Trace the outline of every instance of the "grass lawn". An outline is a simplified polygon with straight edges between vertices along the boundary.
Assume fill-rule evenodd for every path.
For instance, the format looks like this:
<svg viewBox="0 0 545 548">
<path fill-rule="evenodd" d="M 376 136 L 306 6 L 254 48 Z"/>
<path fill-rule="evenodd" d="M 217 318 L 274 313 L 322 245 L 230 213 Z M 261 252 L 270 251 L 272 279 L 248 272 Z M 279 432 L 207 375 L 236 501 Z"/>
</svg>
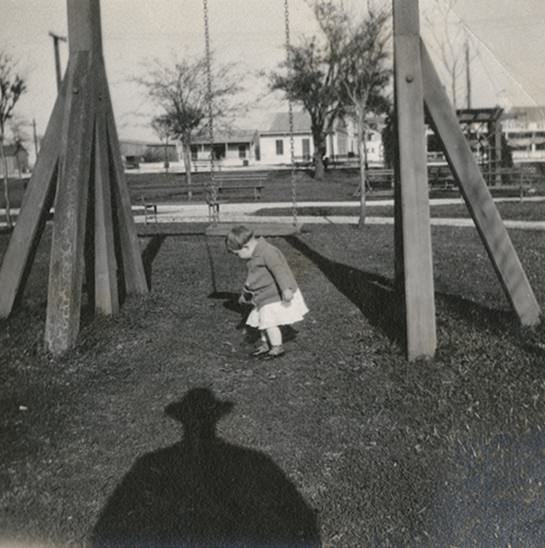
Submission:
<svg viewBox="0 0 545 548">
<path fill-rule="evenodd" d="M 496 205 L 503 219 L 534 221 L 545 221 L 545 201 L 501 202 L 497 201 Z M 299 207 L 297 211 L 299 216 L 320 216 L 359 215 L 359 207 L 345 206 L 320 206 L 316 207 Z M 430 209 L 430 216 L 438 218 L 469 218 L 470 214 L 464 203 L 448 205 L 433 205 Z M 375 217 L 392 217 L 394 213 L 394 206 L 376 206 L 371 203 L 367 209 L 367 215 Z M 283 216 L 291 214 L 291 208 L 263 208 L 257 211 L 256 215 L 271 216 Z"/>
<path fill-rule="evenodd" d="M 313 201 L 356 201 L 355 192 L 359 184 L 359 175 L 354 168 L 344 170 L 329 170 L 322 181 L 313 180 L 311 172 L 302 170 L 295 172 L 296 197 L 298 202 Z M 178 173 L 135 173 L 127 172 L 127 179 L 133 203 L 141 203 L 142 198 L 159 203 L 185 202 L 188 198 L 176 191 L 176 186 L 185 183 L 185 175 Z M 265 172 L 267 177 L 262 194 L 262 202 L 292 202 L 292 183 L 290 170 Z M 24 192 L 24 181 L 13 179 L 9 183 L 11 208 L 19 208 Z M 369 201 L 384 199 L 392 196 L 391 188 L 377 188 L 367 196 Z M 431 198 L 457 198 L 460 194 L 455 190 L 434 190 L 430 191 Z M 192 181 L 196 186 L 209 183 L 209 175 L 205 173 L 192 174 Z M 490 189 L 494 196 L 517 196 L 516 190 L 504 191 L 499 187 Z M 536 194 L 545 196 L 545 179 L 535 186 Z M 4 206 L 4 195 L 0 192 L 0 208 Z M 245 199 L 251 199 L 251 192 Z M 203 200 L 202 195 L 196 199 Z"/>
<path fill-rule="evenodd" d="M 393 290 L 393 229 L 388 226 L 318 226 L 298 237 L 273 240 L 288 257 L 311 311 L 288 340 L 286 356 L 267 362 L 248 357 L 251 336 L 240 329 L 245 311 L 236 303 L 245 267 L 236 257 L 226 254 L 221 239 L 173 236 L 140 239 L 152 290 L 149 297 L 129 299 L 114 318 L 94 318 L 84 308 L 79 348 L 56 360 L 42 349 L 50 233 L 42 238 L 21 307 L 9 320 L 0 321 L 0 546 L 78 546 L 195 545 L 376 546 L 542 546 L 545 538 L 544 455 L 545 447 L 545 328 L 521 329 L 514 318 L 475 230 L 433 227 L 438 346 L 436 359 L 407 364 L 400 349 L 403 333 L 399 301 Z M 509 231 L 542 309 L 545 305 L 545 242 L 542 233 Z M 0 256 L 7 245 L 7 235 L 0 235 Z"/>
</svg>

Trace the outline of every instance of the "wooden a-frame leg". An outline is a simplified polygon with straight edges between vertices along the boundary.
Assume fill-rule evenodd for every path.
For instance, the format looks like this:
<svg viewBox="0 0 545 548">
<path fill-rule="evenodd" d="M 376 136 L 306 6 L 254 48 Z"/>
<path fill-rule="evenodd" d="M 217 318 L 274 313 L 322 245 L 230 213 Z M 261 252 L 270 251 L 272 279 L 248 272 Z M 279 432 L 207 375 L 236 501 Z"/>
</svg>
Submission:
<svg viewBox="0 0 545 548">
<path fill-rule="evenodd" d="M 396 234 L 402 237 L 402 245 L 395 246 L 403 249 L 403 281 L 405 305 L 407 357 L 412 360 L 422 357 L 432 357 L 436 349 L 436 335 L 434 289 L 426 157 L 422 75 L 420 61 L 418 0 L 394 0 L 394 29 L 395 85 L 398 131 L 398 145 L 400 186 L 398 196 L 401 200 L 401 210 L 395 219 L 402 222 L 402 231 L 396 230 Z"/>
<path fill-rule="evenodd" d="M 110 170 L 105 113 L 102 104 L 102 99 L 99 100 L 95 131 L 94 197 L 94 258 L 95 308 L 97 312 L 108 315 L 115 313 L 119 310 L 119 301 L 117 281 L 117 263 L 115 255 L 113 225 L 110 182 L 109 176 Z"/>
<path fill-rule="evenodd" d="M 55 195 L 63 120 L 66 100 L 66 90 L 67 84 L 65 79 L 58 96 L 48 123 L 37 162 L 29 182 L 24 198 L 24 202 L 19 213 L 16 224 L 8 245 L 0 271 L 0 317 L 5 318 L 11 314 L 17 297 L 23 292 L 27 277 L 33 262 L 36 249 Z"/>
<path fill-rule="evenodd" d="M 102 66 L 99 74 L 103 105 L 105 112 L 106 126 L 108 138 L 109 156 L 111 164 L 111 171 L 112 189 L 117 218 L 121 251 L 122 255 L 123 273 L 126 291 L 130 294 L 148 294 L 148 288 L 143 265 L 140 246 L 132 213 L 130 196 L 128 190 L 123 167 L 121 160 L 120 149 L 105 72 Z"/>
<path fill-rule="evenodd" d="M 539 322 L 541 311 L 531 287 L 499 213 L 467 142 L 461 130 L 455 113 L 444 90 L 425 45 L 421 41 L 421 53 L 424 82 L 424 100 L 436 133 L 442 143 L 446 157 L 483 242 L 505 292 L 520 320 L 523 325 L 534 325 Z"/>
<path fill-rule="evenodd" d="M 89 52 L 79 52 L 73 55 L 74 65 L 68 75 L 67 94 L 71 95 L 66 105 L 63 133 L 64 154 L 61 159 L 61 174 L 55 206 L 54 224 L 50 263 L 45 339 L 47 347 L 53 354 L 60 354 L 74 346 L 79 330 L 82 288 L 87 201 L 93 143 L 93 134 L 95 119 L 94 88 L 89 69 Z"/>
</svg>

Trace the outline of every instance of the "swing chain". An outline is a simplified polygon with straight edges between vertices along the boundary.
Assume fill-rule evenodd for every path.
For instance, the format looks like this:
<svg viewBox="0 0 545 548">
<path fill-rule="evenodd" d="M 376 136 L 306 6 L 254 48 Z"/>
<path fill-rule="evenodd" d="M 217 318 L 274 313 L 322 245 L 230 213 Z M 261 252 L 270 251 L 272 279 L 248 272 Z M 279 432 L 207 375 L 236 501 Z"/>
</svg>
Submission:
<svg viewBox="0 0 545 548">
<path fill-rule="evenodd" d="M 291 184 L 292 212 L 292 220 L 293 226 L 297 226 L 297 202 L 296 183 L 294 143 L 294 122 L 293 107 L 291 99 L 288 93 L 288 107 L 290 151 L 291 177 L 290 176 Z M 285 32 L 285 38 L 287 61 L 287 67 L 290 71 L 290 34 L 289 9 L 288 0 L 284 0 Z"/>
<path fill-rule="evenodd" d="M 219 219 L 219 210 L 217 207 L 217 189 L 215 184 L 214 175 L 215 166 L 214 157 L 214 138 L 213 115 L 212 75 L 211 66 L 210 36 L 209 31 L 208 1 L 203 0 L 204 29 L 205 39 L 205 52 L 206 64 L 207 86 L 208 122 L 208 133 L 210 149 L 210 177 L 209 188 L 211 207 L 212 219 L 215 224 Z"/>
</svg>

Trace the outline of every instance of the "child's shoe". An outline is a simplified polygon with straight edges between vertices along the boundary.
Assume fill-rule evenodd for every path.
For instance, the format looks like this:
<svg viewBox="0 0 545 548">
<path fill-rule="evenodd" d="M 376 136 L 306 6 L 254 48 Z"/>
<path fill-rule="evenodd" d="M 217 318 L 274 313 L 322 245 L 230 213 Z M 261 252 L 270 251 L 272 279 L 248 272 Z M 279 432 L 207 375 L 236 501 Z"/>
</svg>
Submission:
<svg viewBox="0 0 545 548">
<path fill-rule="evenodd" d="M 256 357 L 262 356 L 268 354 L 270 349 L 269 348 L 268 344 L 264 342 L 261 342 L 257 347 L 251 354 L 251 356 Z"/>
<path fill-rule="evenodd" d="M 285 351 L 282 345 L 278 345 L 280 346 L 274 346 L 270 349 L 265 357 L 267 360 L 276 358 L 282 356 L 285 352 Z"/>
</svg>

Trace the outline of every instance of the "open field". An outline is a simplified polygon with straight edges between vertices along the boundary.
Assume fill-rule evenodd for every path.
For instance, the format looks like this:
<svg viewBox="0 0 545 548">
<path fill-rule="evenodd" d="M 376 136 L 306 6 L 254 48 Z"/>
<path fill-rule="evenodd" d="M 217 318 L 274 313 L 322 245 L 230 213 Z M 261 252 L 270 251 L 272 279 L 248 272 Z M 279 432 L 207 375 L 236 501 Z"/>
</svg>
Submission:
<svg viewBox="0 0 545 548">
<path fill-rule="evenodd" d="M 333 547 L 390 546 L 542 546 L 545 541 L 544 455 L 545 447 L 545 326 L 532 330 L 519 329 L 474 229 L 432 228 L 439 346 L 435 360 L 407 364 L 400 349 L 402 317 L 393 287 L 393 235 L 391 227 L 316 226 L 308 233 L 285 240 L 274 240 L 290 261 L 312 312 L 288 341 L 286 356 L 267 363 L 248 357 L 252 345 L 239 327 L 245 311 L 236 303 L 245 266 L 225 251 L 221 239 L 157 236 L 140 240 L 152 292 L 148 298 L 129 299 L 117 317 L 93 319 L 85 309 L 79 348 L 57 361 L 42 350 L 50 232 L 45 233 L 21 308 L 8 321 L 0 321 L 0 485 L 0 547 L 18 539 L 25 546 L 137 545 L 136 538 L 160 545 L 233 544 L 254 546 L 277 543 Z M 541 308 L 545 307 L 545 242 L 541 233 L 510 231 Z M 194 436 L 187 414 L 217 427 L 216 437 L 204 439 Z M 223 419 L 209 405 L 208 390 L 223 402 Z M 0 234 L 0 256 L 8 238 Z M 184 438 L 178 421 L 186 423 Z"/>
</svg>

